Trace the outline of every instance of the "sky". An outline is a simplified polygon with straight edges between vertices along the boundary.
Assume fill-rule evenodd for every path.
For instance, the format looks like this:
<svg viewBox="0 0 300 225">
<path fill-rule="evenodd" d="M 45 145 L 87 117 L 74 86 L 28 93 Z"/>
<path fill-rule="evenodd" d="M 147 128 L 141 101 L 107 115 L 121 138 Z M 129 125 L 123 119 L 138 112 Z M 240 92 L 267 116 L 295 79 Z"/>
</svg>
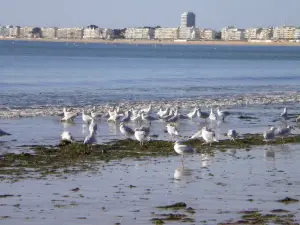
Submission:
<svg viewBox="0 0 300 225">
<path fill-rule="evenodd" d="M 5 25 L 34 26 L 83 27 L 92 24 L 105 28 L 117 28 L 130 27 L 149 26 L 176 27 L 180 25 L 180 16 L 183 11 L 193 11 L 196 15 L 196 27 L 218 29 L 229 25 L 233 25 L 239 28 L 264 27 L 285 25 L 293 25 L 300 26 L 300 0 L 83 0 L 82 0 L 1 0 L 0 15 L 0 24 Z"/>
</svg>

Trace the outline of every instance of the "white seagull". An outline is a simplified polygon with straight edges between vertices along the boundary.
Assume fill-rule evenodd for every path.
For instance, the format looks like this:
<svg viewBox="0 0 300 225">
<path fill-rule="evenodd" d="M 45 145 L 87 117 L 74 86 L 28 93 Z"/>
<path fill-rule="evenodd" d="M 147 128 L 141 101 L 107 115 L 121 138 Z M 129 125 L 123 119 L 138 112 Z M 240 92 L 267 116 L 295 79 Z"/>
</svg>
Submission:
<svg viewBox="0 0 300 225">
<path fill-rule="evenodd" d="M 135 129 L 134 136 L 135 134 L 135 138 L 139 141 L 141 146 L 144 144 L 144 141 L 150 141 L 150 136 L 149 138 L 146 131 L 142 131 Z"/>
<path fill-rule="evenodd" d="M 286 106 L 283 110 L 283 111 L 280 116 L 285 119 L 289 118 L 288 117 L 287 109 Z"/>
<path fill-rule="evenodd" d="M 11 135 L 11 134 L 4 131 L 0 129 L 0 136 Z"/>
<path fill-rule="evenodd" d="M 228 129 L 227 136 L 229 137 L 230 141 L 235 141 L 235 139 L 236 139 L 238 134 L 237 134 L 236 130 L 232 129 L 230 129 L 229 131 Z"/>
<path fill-rule="evenodd" d="M 90 124 L 89 127 L 89 132 L 91 133 L 95 132 L 93 133 L 97 133 L 97 128 L 98 130 L 97 122 L 96 124 L 94 119 L 92 119 Z"/>
<path fill-rule="evenodd" d="M 271 141 L 274 141 L 275 139 L 275 128 L 273 127 L 272 126 L 269 130 L 264 132 L 263 135 L 264 141 L 267 143 Z"/>
<path fill-rule="evenodd" d="M 220 119 L 221 117 L 222 121 L 224 121 L 226 117 L 230 115 L 230 112 L 226 111 L 220 111 L 219 107 L 218 109 L 217 107 L 217 113 Z"/>
<path fill-rule="evenodd" d="M 61 140 L 64 141 L 74 142 L 74 140 L 70 132 L 66 131 L 63 131 L 62 135 L 61 133 Z"/>
<path fill-rule="evenodd" d="M 193 111 L 187 114 L 187 117 L 191 119 L 195 118 L 197 115 L 197 108 L 195 107 Z"/>
<path fill-rule="evenodd" d="M 217 120 L 216 114 L 214 113 L 212 107 L 211 110 L 209 117 L 210 120 L 213 121 Z"/>
<path fill-rule="evenodd" d="M 71 112 L 66 110 L 68 109 L 64 108 L 63 109 L 64 117 L 60 119 L 62 120 L 60 121 L 73 121 L 76 116 L 78 116 L 78 113 L 76 112 Z"/>
<path fill-rule="evenodd" d="M 299 115 L 296 119 L 297 124 L 299 121 L 300 123 L 300 117 Z"/>
<path fill-rule="evenodd" d="M 190 139 L 197 139 L 202 138 L 202 129 L 200 130 L 190 137 Z"/>
<path fill-rule="evenodd" d="M 274 133 L 275 133 L 275 136 L 278 136 L 282 138 L 282 142 L 283 140 L 283 138 L 290 135 L 291 134 L 291 130 L 294 129 L 295 129 L 295 128 L 291 126 L 286 126 L 288 127 L 281 128 L 277 128 Z"/>
<path fill-rule="evenodd" d="M 168 124 L 166 125 L 167 131 L 171 136 L 173 139 L 174 136 L 178 136 L 179 134 L 178 130 L 176 128 L 173 124 Z"/>
<path fill-rule="evenodd" d="M 145 112 L 143 113 L 150 114 L 152 111 L 152 105 L 150 104 L 148 108 L 142 109 L 140 111 L 141 113 Z"/>
<path fill-rule="evenodd" d="M 128 126 L 126 126 L 122 121 L 120 124 L 120 132 L 127 138 L 134 135 L 135 133 L 135 131 L 131 128 Z"/>
<path fill-rule="evenodd" d="M 211 143 L 214 142 L 218 142 L 218 140 L 216 138 L 215 132 L 211 129 L 206 128 L 208 127 L 203 127 L 202 130 L 202 137 L 206 143 L 203 144 L 205 144 L 209 143 L 211 147 Z"/>
<path fill-rule="evenodd" d="M 184 167 L 184 163 L 183 162 L 185 153 L 186 154 L 197 153 L 196 150 L 191 147 L 187 145 L 182 144 L 180 141 L 176 141 L 174 145 L 174 148 L 175 152 L 181 155 L 182 155 L 182 160 L 181 158 L 182 164 L 183 168 Z"/>
<path fill-rule="evenodd" d="M 86 123 L 90 123 L 93 119 L 90 115 L 86 114 L 85 115 L 85 111 L 83 108 L 82 113 L 82 120 Z"/>
</svg>

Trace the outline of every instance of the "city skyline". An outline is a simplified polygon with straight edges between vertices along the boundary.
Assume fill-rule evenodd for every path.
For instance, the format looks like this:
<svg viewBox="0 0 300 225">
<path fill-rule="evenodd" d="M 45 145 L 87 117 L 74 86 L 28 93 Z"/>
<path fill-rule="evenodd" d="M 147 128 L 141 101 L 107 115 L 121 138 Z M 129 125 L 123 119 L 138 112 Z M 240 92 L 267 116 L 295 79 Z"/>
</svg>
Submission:
<svg viewBox="0 0 300 225">
<path fill-rule="evenodd" d="M 84 27 L 88 25 L 93 24 L 103 27 L 119 28 L 128 27 L 154 26 L 171 27 L 176 27 L 180 26 L 180 19 L 179 15 L 186 11 L 190 11 L 196 14 L 196 27 L 210 28 L 218 30 L 225 26 L 232 25 L 239 27 L 264 27 L 288 25 L 300 26 L 300 18 L 297 13 L 300 6 L 300 1 L 296 0 L 263 0 L 265 1 L 254 0 L 246 2 L 237 0 L 229 0 L 225 2 L 218 0 L 207 1 L 197 0 L 190 0 L 184 5 L 179 0 L 167 0 L 163 2 L 156 0 L 149 2 L 142 2 L 135 0 L 108 2 L 101 2 L 94 0 L 83 1 L 69 0 L 60 1 L 55 0 L 44 2 L 37 0 L 29 0 L 25 1 L 17 0 L 3 0 L 0 10 L 0 24 L 5 25 L 34 26 L 38 26 L 43 27 L 47 26 L 68 27 Z"/>
</svg>

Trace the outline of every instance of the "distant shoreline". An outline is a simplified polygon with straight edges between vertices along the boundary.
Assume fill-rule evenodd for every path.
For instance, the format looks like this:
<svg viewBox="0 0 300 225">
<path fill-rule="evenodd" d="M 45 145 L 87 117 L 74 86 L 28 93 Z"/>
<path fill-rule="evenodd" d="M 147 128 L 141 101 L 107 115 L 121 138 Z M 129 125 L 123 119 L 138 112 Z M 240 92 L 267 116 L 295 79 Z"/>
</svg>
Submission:
<svg viewBox="0 0 300 225">
<path fill-rule="evenodd" d="M 236 46 L 240 45 L 245 46 L 245 45 L 250 46 L 300 46 L 300 43 L 294 42 L 283 41 L 283 42 L 263 42 L 233 41 L 224 41 L 220 40 L 208 41 L 185 41 L 163 40 L 139 40 L 117 39 L 112 40 L 94 39 L 54 39 L 22 38 L 0 38 L 0 41 L 21 41 L 44 42 L 55 42 L 78 43 L 93 43 L 116 44 L 139 44 L 146 45 L 150 44 L 169 45 L 236 45 Z"/>
</svg>

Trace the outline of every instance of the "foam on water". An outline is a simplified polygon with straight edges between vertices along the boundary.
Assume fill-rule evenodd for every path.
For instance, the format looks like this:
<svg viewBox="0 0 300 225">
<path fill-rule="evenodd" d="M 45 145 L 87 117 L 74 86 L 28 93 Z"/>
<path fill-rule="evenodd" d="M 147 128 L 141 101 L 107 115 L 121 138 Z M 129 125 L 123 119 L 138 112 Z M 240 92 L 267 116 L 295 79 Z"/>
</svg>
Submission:
<svg viewBox="0 0 300 225">
<path fill-rule="evenodd" d="M 113 106 L 119 106 L 125 110 L 129 109 L 134 108 L 138 109 L 146 107 L 151 104 L 157 109 L 162 108 L 179 106 L 183 111 L 188 110 L 193 107 L 198 106 L 202 108 L 221 107 L 227 107 L 251 105 L 280 104 L 287 104 L 300 102 L 300 93 L 298 92 L 283 93 L 279 92 L 275 93 L 261 94 L 254 94 L 244 95 L 229 97 L 200 97 L 191 99 L 191 98 L 175 100 L 166 100 L 160 101 L 156 100 L 140 101 L 121 101 L 108 103 L 98 104 L 94 104 L 100 112 L 101 111 L 105 112 Z M 72 107 L 76 111 L 81 111 L 82 108 L 87 108 L 91 109 L 92 105 L 80 105 L 73 104 L 69 105 L 59 105 L 47 106 L 49 105 L 32 107 L 28 108 L 24 107 L 16 108 L 12 108 L 4 106 L 0 106 L 0 119 L 17 118 L 24 117 L 47 116 L 54 116 L 58 115 L 62 112 L 62 108 L 68 106 Z"/>
</svg>

